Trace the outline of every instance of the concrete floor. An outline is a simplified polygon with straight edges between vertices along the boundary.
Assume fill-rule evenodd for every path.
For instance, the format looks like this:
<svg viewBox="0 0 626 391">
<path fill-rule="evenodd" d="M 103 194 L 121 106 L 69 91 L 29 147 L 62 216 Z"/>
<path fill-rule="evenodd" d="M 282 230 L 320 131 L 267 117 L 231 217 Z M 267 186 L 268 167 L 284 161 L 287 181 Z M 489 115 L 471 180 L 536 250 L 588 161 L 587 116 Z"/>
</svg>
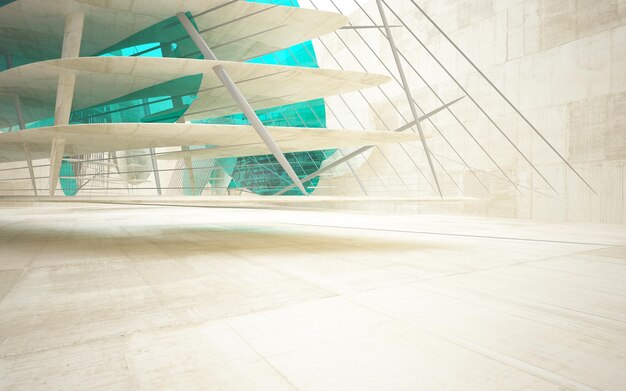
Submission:
<svg viewBox="0 0 626 391">
<path fill-rule="evenodd" d="M 49 389 L 360 390 L 622 390 L 626 388 L 626 228 L 618 226 L 577 226 L 430 216 L 382 216 L 355 213 L 165 207 L 52 205 L 26 208 L 0 208 L 0 389 Z"/>
</svg>

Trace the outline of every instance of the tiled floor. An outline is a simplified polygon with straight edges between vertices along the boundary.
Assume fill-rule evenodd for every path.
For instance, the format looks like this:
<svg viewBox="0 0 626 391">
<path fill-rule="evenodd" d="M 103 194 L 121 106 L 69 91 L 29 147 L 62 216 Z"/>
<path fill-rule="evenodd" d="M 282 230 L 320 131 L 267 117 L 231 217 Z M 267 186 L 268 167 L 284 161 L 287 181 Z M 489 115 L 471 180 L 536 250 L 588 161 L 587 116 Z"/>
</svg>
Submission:
<svg viewBox="0 0 626 391">
<path fill-rule="evenodd" d="M 387 216 L 337 212 L 130 206 L 75 206 L 66 204 L 27 208 L 0 208 L 0 389 L 131 389 L 276 390 L 624 390 L 626 386 L 626 228 L 616 226 L 563 225 L 431 216 Z"/>
</svg>

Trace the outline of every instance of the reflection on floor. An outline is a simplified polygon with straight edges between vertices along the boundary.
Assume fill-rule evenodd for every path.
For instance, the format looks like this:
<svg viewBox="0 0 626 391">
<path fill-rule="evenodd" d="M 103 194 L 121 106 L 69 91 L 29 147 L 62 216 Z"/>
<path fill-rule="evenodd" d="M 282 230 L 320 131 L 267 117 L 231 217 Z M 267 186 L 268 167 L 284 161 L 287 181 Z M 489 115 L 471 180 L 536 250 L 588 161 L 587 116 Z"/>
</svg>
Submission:
<svg viewBox="0 0 626 391">
<path fill-rule="evenodd" d="M 566 226 L 495 220 L 423 216 L 387 216 L 337 212 L 132 206 L 58 205 L 43 207 L 0 209 L 0 389 L 157 389 L 446 390 L 552 390 L 575 389 L 621 390 L 626 380 L 626 228 L 614 226 Z"/>
</svg>

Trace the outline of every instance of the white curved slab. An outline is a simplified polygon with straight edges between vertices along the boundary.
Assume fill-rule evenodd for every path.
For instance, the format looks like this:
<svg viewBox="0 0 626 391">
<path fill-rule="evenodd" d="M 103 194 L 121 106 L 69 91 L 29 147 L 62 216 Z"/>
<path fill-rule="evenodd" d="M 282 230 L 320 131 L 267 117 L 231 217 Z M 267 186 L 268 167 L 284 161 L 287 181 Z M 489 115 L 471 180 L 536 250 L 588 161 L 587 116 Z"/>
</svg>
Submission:
<svg viewBox="0 0 626 391">
<path fill-rule="evenodd" d="M 0 73 L 0 92 L 5 98 L 0 100 L 0 124 L 17 124 L 13 95 L 19 95 L 24 106 L 23 110 L 26 123 L 53 117 L 58 78 L 60 74 L 74 73 L 77 78 L 73 110 L 87 108 L 164 82 L 191 75 L 204 75 L 197 98 L 186 113 L 186 119 L 203 119 L 238 113 L 238 108 L 213 71 L 215 65 L 223 65 L 255 110 L 345 93 L 379 85 L 390 79 L 383 75 L 312 68 L 204 60 L 130 57 L 82 57 L 53 60 L 25 65 Z"/>
<path fill-rule="evenodd" d="M 0 134 L 0 162 L 25 161 L 23 145 L 27 143 L 33 159 L 49 158 L 51 141 L 58 136 L 65 140 L 65 156 L 83 155 L 93 153 L 150 148 L 201 145 L 212 145 L 217 146 L 210 150 L 191 152 L 191 157 L 202 158 L 252 156 L 271 153 L 251 126 L 190 124 L 145 124 L 124 123 L 120 124 L 96 124 L 55 126 Z M 355 131 L 281 127 L 267 127 L 268 130 L 283 152 L 293 152 L 417 141 L 416 134 L 406 133 L 371 131 Z M 172 154 L 162 157 L 173 159 L 183 159 L 181 154 Z"/>
<path fill-rule="evenodd" d="M 94 55 L 131 36 L 180 12 L 192 12 L 200 31 L 209 30 L 202 34 L 206 41 L 212 46 L 219 59 L 239 61 L 286 48 L 336 30 L 347 24 L 347 18 L 339 14 L 314 10 L 226 0 L 125 0 L 105 1 L 83 0 L 18 0 L 0 8 L 0 47 L 16 53 L 26 51 L 40 60 L 60 58 L 65 19 L 68 14 L 79 12 L 86 14 L 82 48 L 82 56 Z"/>
</svg>

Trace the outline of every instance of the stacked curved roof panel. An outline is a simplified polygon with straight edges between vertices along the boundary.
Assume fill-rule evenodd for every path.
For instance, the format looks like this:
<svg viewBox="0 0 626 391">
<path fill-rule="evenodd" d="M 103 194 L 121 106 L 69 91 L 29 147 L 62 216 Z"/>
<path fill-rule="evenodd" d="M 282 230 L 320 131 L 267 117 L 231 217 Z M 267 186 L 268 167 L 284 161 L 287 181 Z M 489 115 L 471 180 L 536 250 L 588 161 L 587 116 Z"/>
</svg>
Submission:
<svg viewBox="0 0 626 391">
<path fill-rule="evenodd" d="M 105 1 L 83 0 L 16 0 L 0 7 L 0 47 L 5 53 L 7 69 L 0 73 L 0 128 L 21 130 L 0 135 L 0 162 L 38 159 L 51 158 L 50 193 L 54 193 L 61 157 L 144 148 L 207 145 L 211 148 L 184 152 L 185 159 L 237 157 L 272 153 L 294 182 L 301 184 L 282 153 L 409 141 L 412 135 L 287 127 L 266 127 L 253 111 L 289 105 L 376 86 L 389 80 L 384 76 L 356 72 L 238 62 L 286 48 L 335 30 L 348 23 L 344 16 L 331 13 L 235 0 L 123 0 Z M 239 114 L 252 125 L 235 121 L 235 126 L 211 124 L 213 118 Z M 158 124 L 184 121 L 205 120 L 205 124 Z M 61 58 L 61 52 L 81 55 Z M 169 154 L 168 159 L 184 158 L 179 154 Z M 143 116 L 126 116 L 142 110 Z"/>
<path fill-rule="evenodd" d="M 0 47 L 20 56 L 37 61 L 60 58 L 66 16 L 73 13 L 84 13 L 85 22 L 80 56 L 95 56 L 121 44 L 138 45 L 152 42 L 137 34 L 183 11 L 191 14 L 200 33 L 220 60 L 241 61 L 286 48 L 298 43 L 307 41 L 333 31 L 347 24 L 347 17 L 338 14 L 298 8 L 229 0 L 126 0 L 104 1 L 82 0 L 16 0 L 0 8 Z M 187 39 L 183 33 L 171 41 Z M 170 29 L 178 23 L 173 20 Z M 133 40 L 125 41 L 134 36 Z"/>
<path fill-rule="evenodd" d="M 82 57 L 43 61 L 25 65 L 0 73 L 0 94 L 7 96 L 19 95 L 22 101 L 25 121 L 31 122 L 54 116 L 58 76 L 71 73 L 77 77 L 73 109 L 80 110 L 173 80 L 188 76 L 202 75 L 200 86 L 192 85 L 177 92 L 182 95 L 192 94 L 197 96 L 185 114 L 185 118 L 190 120 L 224 116 L 240 112 L 230 96 L 213 71 L 216 65 L 224 66 L 255 109 L 261 109 L 326 97 L 375 86 L 388 81 L 387 77 L 380 75 L 324 69 L 190 59 L 134 57 Z M 17 125 L 14 102 L 10 101 L 0 108 L 0 118 L 10 125 Z M 147 91 L 142 98 L 148 98 L 155 93 Z"/>
</svg>

